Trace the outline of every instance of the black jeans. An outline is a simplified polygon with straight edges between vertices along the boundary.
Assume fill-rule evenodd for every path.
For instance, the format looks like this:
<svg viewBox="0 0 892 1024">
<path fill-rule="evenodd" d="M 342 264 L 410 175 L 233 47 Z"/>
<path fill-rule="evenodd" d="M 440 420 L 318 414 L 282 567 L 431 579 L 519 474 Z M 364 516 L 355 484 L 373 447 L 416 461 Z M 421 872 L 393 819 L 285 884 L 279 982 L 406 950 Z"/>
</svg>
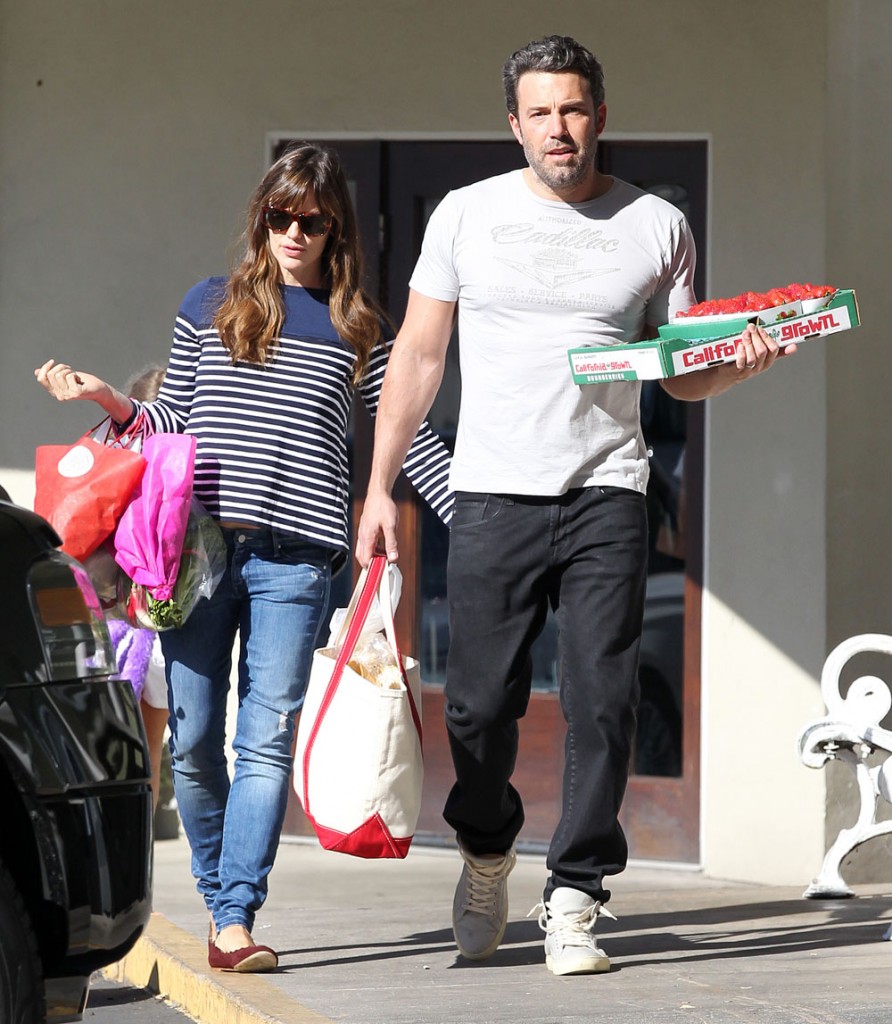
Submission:
<svg viewBox="0 0 892 1024">
<path fill-rule="evenodd" d="M 556 886 L 570 886 L 606 901 L 603 876 L 622 872 L 629 854 L 618 816 L 627 783 L 639 689 L 637 673 L 647 567 L 647 527 L 644 495 L 618 487 L 591 487 L 548 498 L 458 492 L 451 531 L 447 581 L 451 637 L 447 666 L 446 721 L 457 780 L 447 800 L 444 816 L 467 848 L 479 854 L 504 852 L 511 846 L 523 823 L 522 799 L 510 782 L 516 761 L 519 718 L 527 711 L 532 675 L 530 648 L 544 626 L 550 602 L 559 628 L 560 702 L 567 723 L 561 818 L 549 848 L 546 899 Z"/>
</svg>

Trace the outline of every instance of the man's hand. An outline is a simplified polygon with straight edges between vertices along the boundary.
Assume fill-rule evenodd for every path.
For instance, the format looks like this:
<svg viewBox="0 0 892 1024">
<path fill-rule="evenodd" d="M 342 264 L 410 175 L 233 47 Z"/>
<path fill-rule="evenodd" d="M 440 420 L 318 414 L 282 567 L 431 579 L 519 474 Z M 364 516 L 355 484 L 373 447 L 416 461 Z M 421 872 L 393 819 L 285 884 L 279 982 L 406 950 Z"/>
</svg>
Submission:
<svg viewBox="0 0 892 1024">
<path fill-rule="evenodd" d="M 775 340 L 760 326 L 749 324 L 738 341 L 735 360 L 718 366 L 661 380 L 660 384 L 666 392 L 676 399 L 684 401 L 696 401 L 716 396 L 745 381 L 771 368 L 779 357 L 791 355 L 796 351 L 796 344 L 791 344 L 781 349 Z"/>
<path fill-rule="evenodd" d="M 391 563 L 397 562 L 399 556 L 396 532 L 399 519 L 398 507 L 389 494 L 379 493 L 369 493 L 365 501 L 357 535 L 356 557 L 362 567 L 367 567 L 376 551 L 383 551 Z"/>
<path fill-rule="evenodd" d="M 775 339 L 770 336 L 761 325 L 749 324 L 742 334 L 737 347 L 736 359 L 734 365 L 739 374 L 750 377 L 769 369 L 779 356 L 795 352 L 796 345 L 790 345 L 784 350 L 780 349 Z"/>
</svg>

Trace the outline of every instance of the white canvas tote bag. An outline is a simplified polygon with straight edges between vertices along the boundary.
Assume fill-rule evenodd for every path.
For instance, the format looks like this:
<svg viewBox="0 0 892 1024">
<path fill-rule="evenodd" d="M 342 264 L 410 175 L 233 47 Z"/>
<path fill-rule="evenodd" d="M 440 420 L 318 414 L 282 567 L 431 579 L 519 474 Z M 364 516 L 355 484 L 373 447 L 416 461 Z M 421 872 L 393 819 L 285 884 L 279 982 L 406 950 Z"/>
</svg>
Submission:
<svg viewBox="0 0 892 1024">
<path fill-rule="evenodd" d="M 304 810 L 324 848 L 366 858 L 403 858 L 409 851 L 420 809 L 423 775 L 420 675 L 418 661 L 401 655 L 396 641 L 389 574 L 393 571 L 383 556 L 376 555 L 360 576 L 334 645 L 316 650 L 298 729 L 293 783 Z M 373 635 L 375 652 L 363 655 L 363 645 L 371 651 L 363 628 L 377 595 L 385 631 Z"/>
</svg>

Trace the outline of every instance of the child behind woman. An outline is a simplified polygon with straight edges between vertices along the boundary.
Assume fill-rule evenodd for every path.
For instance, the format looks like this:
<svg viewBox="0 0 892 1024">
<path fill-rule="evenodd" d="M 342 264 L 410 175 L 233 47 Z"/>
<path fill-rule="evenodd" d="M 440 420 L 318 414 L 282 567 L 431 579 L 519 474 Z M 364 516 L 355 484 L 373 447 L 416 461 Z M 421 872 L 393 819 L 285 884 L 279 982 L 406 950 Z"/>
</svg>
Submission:
<svg viewBox="0 0 892 1024">
<path fill-rule="evenodd" d="M 120 675 L 129 680 L 140 703 L 140 708 L 148 742 L 153 806 L 159 805 L 160 773 L 164 736 L 169 716 L 167 686 L 163 659 L 157 633 L 150 630 L 135 628 L 120 620 L 110 619 L 108 625 L 115 651 Z M 127 396 L 140 401 L 151 401 L 156 397 L 165 373 L 165 367 L 150 366 L 130 379 L 124 389 Z"/>
</svg>

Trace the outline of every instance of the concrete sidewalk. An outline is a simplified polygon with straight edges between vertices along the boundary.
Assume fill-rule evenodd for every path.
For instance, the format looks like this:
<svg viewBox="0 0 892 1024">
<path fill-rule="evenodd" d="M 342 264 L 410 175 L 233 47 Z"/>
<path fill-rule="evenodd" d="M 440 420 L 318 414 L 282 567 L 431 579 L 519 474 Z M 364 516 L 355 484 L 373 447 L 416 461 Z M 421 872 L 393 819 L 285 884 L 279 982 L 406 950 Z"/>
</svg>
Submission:
<svg viewBox="0 0 892 1024">
<path fill-rule="evenodd" d="M 634 866 L 612 881 L 611 909 L 620 920 L 600 919 L 598 935 L 614 966 L 609 975 L 554 978 L 544 967 L 541 934 L 534 917 L 524 917 L 539 899 L 546 871 L 541 857 L 522 856 L 510 880 L 511 911 L 504 944 L 488 962 L 470 965 L 457 957 L 450 927 L 452 893 L 461 867 L 457 852 L 416 847 L 403 862 L 367 862 L 323 851 L 311 843 L 283 843 L 271 880 L 269 901 L 256 922 L 255 939 L 280 951 L 280 967 L 274 974 L 249 976 L 211 972 L 206 961 L 207 916 L 189 874 L 189 849 L 183 838 L 155 844 L 155 915 L 147 934 L 112 976 L 166 994 L 204 1024 L 372 1024 L 517 1024 L 588 1024 L 594 1020 L 620 1024 L 675 1024 L 682 1019 L 707 1024 L 798 1022 L 802 1024 L 887 1024 L 892 1018 L 892 944 L 882 939 L 892 920 L 892 886 L 859 886 L 857 899 L 817 902 L 801 898 L 808 879 L 795 889 L 705 880 L 698 872 Z"/>
</svg>

